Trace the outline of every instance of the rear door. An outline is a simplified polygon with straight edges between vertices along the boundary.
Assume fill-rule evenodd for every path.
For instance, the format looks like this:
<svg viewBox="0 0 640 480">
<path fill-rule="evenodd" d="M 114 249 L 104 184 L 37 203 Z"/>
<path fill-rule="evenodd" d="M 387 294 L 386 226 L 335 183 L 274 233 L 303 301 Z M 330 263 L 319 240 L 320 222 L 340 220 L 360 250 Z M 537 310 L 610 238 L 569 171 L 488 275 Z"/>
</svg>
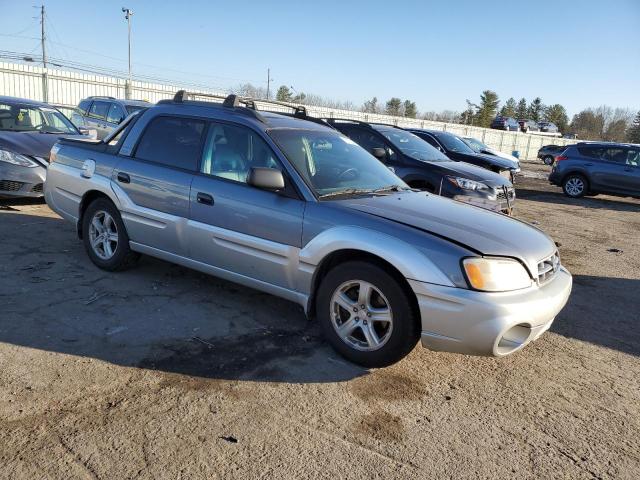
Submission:
<svg viewBox="0 0 640 480">
<path fill-rule="evenodd" d="M 143 130 L 131 156 L 121 156 L 112 175 L 112 184 L 123 205 L 122 216 L 128 231 L 131 241 L 160 250 L 183 256 L 187 256 L 186 224 L 189 216 L 191 184 L 198 165 L 206 125 L 204 120 L 187 117 L 159 115 L 151 119 Z"/>
<path fill-rule="evenodd" d="M 245 126 L 219 121 L 209 123 L 199 174 L 194 177 L 191 189 L 191 210 L 188 234 L 191 258 L 218 268 L 285 288 L 294 290 L 298 255 L 301 245 L 303 217 L 305 202 L 299 198 L 285 173 L 286 191 L 276 192 L 262 190 L 247 184 L 247 175 L 252 167 L 276 168 L 285 171 L 274 150 L 260 134 Z"/>
<path fill-rule="evenodd" d="M 632 178 L 632 170 L 627 164 L 627 160 L 629 153 L 629 148 L 622 146 L 616 146 L 605 149 L 599 167 L 599 182 L 602 186 L 603 190 L 615 193 L 629 193 L 632 189 L 633 185 Z"/>
</svg>

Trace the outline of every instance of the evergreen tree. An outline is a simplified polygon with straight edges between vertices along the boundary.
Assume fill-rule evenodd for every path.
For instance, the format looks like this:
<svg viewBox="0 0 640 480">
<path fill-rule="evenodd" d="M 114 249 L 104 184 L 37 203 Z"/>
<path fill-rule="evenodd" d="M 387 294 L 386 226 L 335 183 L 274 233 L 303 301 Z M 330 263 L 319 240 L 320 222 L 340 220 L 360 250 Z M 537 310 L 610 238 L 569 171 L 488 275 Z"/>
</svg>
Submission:
<svg viewBox="0 0 640 480">
<path fill-rule="evenodd" d="M 292 98 L 292 95 L 290 90 L 287 86 L 283 85 L 282 84 L 277 91 L 276 96 L 276 100 L 284 102 L 291 102 Z"/>
<path fill-rule="evenodd" d="M 517 105 L 515 99 L 512 97 L 506 101 L 504 105 L 500 111 L 500 115 L 508 117 L 515 117 L 516 115 Z"/>
<path fill-rule="evenodd" d="M 402 103 L 401 99 L 396 97 L 392 97 L 386 104 L 385 112 L 387 115 L 400 116 L 401 112 Z"/>
<path fill-rule="evenodd" d="M 627 131 L 627 142 L 633 143 L 640 144 L 640 110 L 636 115 L 632 124 Z"/>
<path fill-rule="evenodd" d="M 474 119 L 474 125 L 485 127 L 489 127 L 497 112 L 499 104 L 498 94 L 490 90 L 484 90 L 480 97 L 480 105 Z"/>
<path fill-rule="evenodd" d="M 567 132 L 569 120 L 567 115 L 566 110 L 562 105 L 558 104 L 554 104 L 546 107 L 544 114 L 544 119 L 555 124 L 563 134 Z"/>
<path fill-rule="evenodd" d="M 418 111 L 417 113 L 417 108 L 415 102 L 411 102 L 410 100 L 405 100 L 403 107 L 404 112 L 404 116 L 410 118 L 416 118 Z"/>
<path fill-rule="evenodd" d="M 516 119 L 520 120 L 524 120 L 527 119 L 528 110 L 527 107 L 527 103 L 525 98 L 521 98 L 518 103 L 516 109 Z"/>
<path fill-rule="evenodd" d="M 542 120 L 542 116 L 544 111 L 544 106 L 540 97 L 536 97 L 531 103 L 528 108 L 528 117 L 532 120 L 538 122 Z"/>
</svg>

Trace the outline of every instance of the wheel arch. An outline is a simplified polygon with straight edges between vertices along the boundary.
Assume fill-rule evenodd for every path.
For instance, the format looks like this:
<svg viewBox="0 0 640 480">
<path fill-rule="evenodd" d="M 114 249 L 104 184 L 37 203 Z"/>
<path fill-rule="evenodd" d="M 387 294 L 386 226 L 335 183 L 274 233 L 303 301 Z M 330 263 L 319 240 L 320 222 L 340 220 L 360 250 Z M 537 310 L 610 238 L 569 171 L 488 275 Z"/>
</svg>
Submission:
<svg viewBox="0 0 640 480">
<path fill-rule="evenodd" d="M 83 236 L 82 231 L 82 225 L 84 214 L 88 206 L 95 200 L 99 198 L 103 198 L 107 200 L 116 205 L 112 198 L 102 190 L 95 189 L 91 189 L 84 193 L 80 201 L 78 213 L 79 213 L 78 220 L 76 226 L 78 238 L 82 239 Z"/>
<path fill-rule="evenodd" d="M 344 226 L 331 228 L 319 234 L 300 251 L 299 258 L 301 270 L 311 272 L 308 285 L 309 299 L 307 303 L 307 313 L 312 312 L 316 291 L 322 279 L 330 269 L 338 263 L 357 258 L 364 259 L 375 262 L 390 272 L 400 280 L 402 285 L 409 289 L 410 295 L 415 296 L 409 286 L 408 279 L 450 286 L 455 286 L 452 282 L 427 256 L 412 245 L 399 239 L 380 232 L 361 227 L 351 226 Z"/>
</svg>

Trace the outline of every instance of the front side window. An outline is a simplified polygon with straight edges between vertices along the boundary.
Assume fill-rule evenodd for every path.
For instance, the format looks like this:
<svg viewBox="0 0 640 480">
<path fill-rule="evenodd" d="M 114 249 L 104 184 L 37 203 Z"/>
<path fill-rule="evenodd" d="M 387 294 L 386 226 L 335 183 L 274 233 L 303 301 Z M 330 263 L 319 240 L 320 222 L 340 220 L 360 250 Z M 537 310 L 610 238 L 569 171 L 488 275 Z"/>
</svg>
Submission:
<svg viewBox="0 0 640 480">
<path fill-rule="evenodd" d="M 143 133 L 135 152 L 135 158 L 174 167 L 196 171 L 201 149 L 203 135 L 205 127 L 205 122 L 201 120 L 179 117 L 157 117 L 151 121 Z"/>
<path fill-rule="evenodd" d="M 0 104 L 0 130 L 11 131 L 36 131 L 47 133 L 78 134 L 77 130 L 65 116 L 61 112 L 56 109 L 42 106 L 23 104 Z"/>
<path fill-rule="evenodd" d="M 126 116 L 122 108 L 118 104 L 112 103 L 109 109 L 107 116 L 107 121 L 111 123 L 119 124 Z"/>
<path fill-rule="evenodd" d="M 635 148 L 631 148 L 628 152 L 627 161 L 626 163 L 631 166 L 638 167 L 640 167 L 640 149 Z"/>
<path fill-rule="evenodd" d="M 319 198 L 327 198 L 339 195 L 355 195 L 373 193 L 382 189 L 392 188 L 401 190 L 408 189 L 405 183 L 354 141 L 338 132 L 300 129 L 272 129 L 267 132 L 280 147 L 288 159 Z"/>
<path fill-rule="evenodd" d="M 474 152 L 468 145 L 464 143 L 461 139 L 454 135 L 446 133 L 442 133 L 437 136 L 438 140 L 443 143 L 446 149 L 454 152 L 463 153 L 469 153 L 473 154 Z"/>
<path fill-rule="evenodd" d="M 248 128 L 234 125 L 218 123 L 210 123 L 205 142 L 200 171 L 203 173 L 238 182 L 246 183 L 249 171 L 253 167 L 279 168 L 280 164 L 270 148 L 260 136 Z"/>
</svg>

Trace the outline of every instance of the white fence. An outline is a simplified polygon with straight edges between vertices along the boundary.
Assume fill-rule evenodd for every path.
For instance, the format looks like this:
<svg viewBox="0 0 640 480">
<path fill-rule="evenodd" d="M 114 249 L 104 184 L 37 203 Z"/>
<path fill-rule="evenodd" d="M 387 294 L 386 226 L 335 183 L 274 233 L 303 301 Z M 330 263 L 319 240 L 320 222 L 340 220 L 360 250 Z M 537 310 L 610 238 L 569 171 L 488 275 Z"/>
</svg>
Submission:
<svg viewBox="0 0 640 480">
<path fill-rule="evenodd" d="M 125 98 L 128 83 L 125 79 L 56 69 L 47 69 L 30 65 L 0 62 L 0 95 L 13 96 L 67 105 L 77 105 L 82 98 L 93 95 L 112 96 L 118 98 Z M 475 137 L 491 147 L 506 153 L 518 151 L 521 159 L 534 160 L 539 148 L 546 144 L 568 145 L 577 142 L 573 140 L 552 138 L 540 135 L 501 131 L 472 126 L 359 112 L 312 106 L 306 106 L 311 115 L 316 116 L 351 119 L 409 127 L 424 128 L 448 131 L 461 136 Z M 176 91 L 185 86 L 160 84 L 132 81 L 130 98 L 143 99 L 153 102 L 172 97 Z M 214 93 L 224 95 L 224 92 L 212 90 L 198 90 L 199 93 Z"/>
</svg>

